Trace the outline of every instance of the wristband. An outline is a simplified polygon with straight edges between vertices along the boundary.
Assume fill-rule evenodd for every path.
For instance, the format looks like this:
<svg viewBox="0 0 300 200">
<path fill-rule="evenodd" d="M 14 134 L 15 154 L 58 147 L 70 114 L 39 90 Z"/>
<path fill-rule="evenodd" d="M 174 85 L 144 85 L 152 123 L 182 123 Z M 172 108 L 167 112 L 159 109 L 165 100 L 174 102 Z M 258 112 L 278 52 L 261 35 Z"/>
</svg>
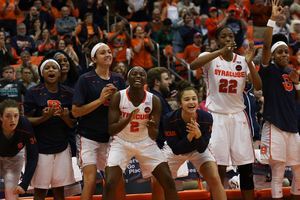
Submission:
<svg viewBox="0 0 300 200">
<path fill-rule="evenodd" d="M 294 85 L 296 90 L 300 90 L 300 83 Z"/>
<path fill-rule="evenodd" d="M 269 18 L 267 25 L 269 27 L 270 27 L 274 28 L 275 26 L 275 21 L 274 21 L 270 19 Z"/>
</svg>

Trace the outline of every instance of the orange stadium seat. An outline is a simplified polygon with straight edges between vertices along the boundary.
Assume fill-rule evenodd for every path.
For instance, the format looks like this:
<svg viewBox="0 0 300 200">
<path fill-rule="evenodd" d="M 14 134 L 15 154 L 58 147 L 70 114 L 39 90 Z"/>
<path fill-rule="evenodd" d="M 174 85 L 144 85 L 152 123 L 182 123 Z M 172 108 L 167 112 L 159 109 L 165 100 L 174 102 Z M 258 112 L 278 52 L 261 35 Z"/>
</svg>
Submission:
<svg viewBox="0 0 300 200">
<path fill-rule="evenodd" d="M 258 191 L 257 194 L 257 200 L 271 200 L 272 198 L 271 192 L 271 188 L 266 188 L 268 189 L 263 189 Z M 290 191 L 291 187 L 284 187 L 282 188 L 283 194 L 283 199 L 287 199 L 286 200 L 291 198 L 291 196 Z"/>
<path fill-rule="evenodd" d="M 176 59 L 176 70 L 181 71 L 181 70 L 185 70 L 186 69 L 182 64 L 180 60 Z M 183 58 L 183 53 L 176 53 L 175 55 L 180 58 Z"/>
<path fill-rule="evenodd" d="M 14 68 L 14 74 L 13 78 L 15 81 L 16 69 L 17 67 L 21 65 L 19 64 L 15 64 L 17 65 L 10 65 L 10 67 Z"/>
<path fill-rule="evenodd" d="M 45 56 L 32 56 L 31 59 L 32 64 L 39 66 L 41 62 L 44 57 Z"/>
</svg>

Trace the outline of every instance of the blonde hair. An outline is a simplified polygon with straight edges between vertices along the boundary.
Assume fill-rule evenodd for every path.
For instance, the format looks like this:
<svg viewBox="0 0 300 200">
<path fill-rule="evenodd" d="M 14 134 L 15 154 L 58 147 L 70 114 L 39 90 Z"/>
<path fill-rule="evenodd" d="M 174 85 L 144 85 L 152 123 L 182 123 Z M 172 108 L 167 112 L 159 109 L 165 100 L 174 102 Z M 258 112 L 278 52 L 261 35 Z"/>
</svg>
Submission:
<svg viewBox="0 0 300 200">
<path fill-rule="evenodd" d="M 292 21 L 290 28 L 290 33 L 296 33 L 294 29 L 294 25 L 296 24 L 300 24 L 300 20 L 295 19 L 295 20 Z"/>
</svg>

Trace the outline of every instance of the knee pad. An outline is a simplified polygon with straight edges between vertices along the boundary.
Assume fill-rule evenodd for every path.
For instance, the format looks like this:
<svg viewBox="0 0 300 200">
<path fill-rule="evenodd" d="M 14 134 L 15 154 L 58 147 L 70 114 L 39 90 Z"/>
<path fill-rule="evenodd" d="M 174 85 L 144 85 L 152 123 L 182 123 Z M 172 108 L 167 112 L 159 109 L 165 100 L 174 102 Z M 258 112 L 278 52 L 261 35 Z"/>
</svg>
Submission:
<svg viewBox="0 0 300 200">
<path fill-rule="evenodd" d="M 254 188 L 253 176 L 252 169 L 252 164 L 245 164 L 247 165 L 238 166 L 238 168 L 240 175 L 240 186 L 241 190 L 253 190 Z"/>
<path fill-rule="evenodd" d="M 297 166 L 291 166 L 293 174 L 293 177 L 291 189 L 291 194 L 296 195 L 300 195 L 300 165 L 295 165 Z"/>
<path fill-rule="evenodd" d="M 282 191 L 282 184 L 284 176 L 285 168 L 285 163 L 283 162 L 278 162 L 272 161 L 274 162 L 270 162 L 270 164 L 272 171 L 272 175 L 271 188 L 272 198 L 280 198 L 283 196 Z"/>
</svg>

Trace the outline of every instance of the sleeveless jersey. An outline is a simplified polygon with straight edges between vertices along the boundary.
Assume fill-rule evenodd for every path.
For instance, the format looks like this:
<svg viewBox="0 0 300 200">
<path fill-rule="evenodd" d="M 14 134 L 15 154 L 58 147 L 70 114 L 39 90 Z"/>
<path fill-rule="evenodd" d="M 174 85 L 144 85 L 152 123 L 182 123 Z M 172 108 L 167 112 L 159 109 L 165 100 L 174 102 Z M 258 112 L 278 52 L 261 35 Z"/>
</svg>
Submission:
<svg viewBox="0 0 300 200">
<path fill-rule="evenodd" d="M 133 142 L 138 142 L 143 140 L 150 136 L 148 136 L 148 129 L 146 125 L 148 119 L 151 112 L 153 108 L 152 101 L 153 94 L 146 91 L 143 92 L 145 92 L 145 96 L 141 104 L 137 107 L 134 106 L 131 101 L 128 94 L 129 88 L 120 91 L 120 104 L 119 102 L 120 116 L 119 121 L 120 121 L 126 118 L 130 115 L 132 111 L 138 108 L 140 109 L 140 110 L 136 116 L 121 132 L 117 134 L 117 136 L 126 141 Z"/>
<path fill-rule="evenodd" d="M 208 110 L 213 112 L 226 114 L 233 113 L 237 113 L 243 111 L 245 108 L 243 97 L 243 93 L 247 76 L 249 72 L 248 66 L 246 62 L 244 57 L 234 54 L 233 56 L 233 60 L 230 62 L 225 61 L 221 56 L 219 56 L 203 66 L 204 73 L 207 83 L 207 93 L 206 106 Z M 199 57 L 207 54 L 210 52 L 204 52 L 199 55 Z"/>
</svg>

